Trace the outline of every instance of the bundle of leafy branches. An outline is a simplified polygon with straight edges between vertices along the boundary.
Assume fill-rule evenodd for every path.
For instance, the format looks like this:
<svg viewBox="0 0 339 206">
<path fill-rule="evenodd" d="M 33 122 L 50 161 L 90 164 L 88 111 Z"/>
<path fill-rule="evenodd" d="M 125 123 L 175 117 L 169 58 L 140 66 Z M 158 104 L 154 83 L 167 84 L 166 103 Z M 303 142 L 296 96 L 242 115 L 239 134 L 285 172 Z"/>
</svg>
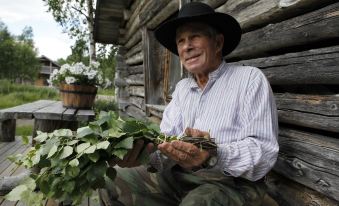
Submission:
<svg viewBox="0 0 339 206">
<path fill-rule="evenodd" d="M 146 143 L 151 142 L 158 144 L 164 141 L 171 141 L 179 139 L 173 135 L 169 137 L 161 134 L 158 126 L 154 124 L 149 124 L 133 119 L 125 121 L 121 119 L 113 112 L 102 112 L 97 120 L 84 127 L 80 128 L 75 132 L 67 129 L 60 129 L 50 133 L 39 133 L 35 139 L 37 142 L 26 155 L 20 155 L 12 156 L 10 159 L 20 165 L 24 165 L 27 168 L 39 168 L 39 172 L 33 175 L 11 191 L 6 198 L 13 201 L 21 200 L 29 206 L 33 206 L 42 205 L 42 201 L 50 198 L 60 201 L 67 201 L 71 200 L 73 205 L 77 205 L 81 203 L 83 197 L 90 196 L 94 189 L 103 188 L 105 184 L 105 177 L 115 180 L 116 170 L 107 163 L 114 158 L 122 158 L 133 148 L 133 144 L 136 140 L 141 139 Z M 216 147 L 215 143 L 208 139 L 204 138 L 198 138 L 186 137 L 182 140 L 190 142 L 204 149 Z M 139 163 L 146 164 L 149 162 L 149 156 L 145 147 L 138 157 Z"/>
</svg>

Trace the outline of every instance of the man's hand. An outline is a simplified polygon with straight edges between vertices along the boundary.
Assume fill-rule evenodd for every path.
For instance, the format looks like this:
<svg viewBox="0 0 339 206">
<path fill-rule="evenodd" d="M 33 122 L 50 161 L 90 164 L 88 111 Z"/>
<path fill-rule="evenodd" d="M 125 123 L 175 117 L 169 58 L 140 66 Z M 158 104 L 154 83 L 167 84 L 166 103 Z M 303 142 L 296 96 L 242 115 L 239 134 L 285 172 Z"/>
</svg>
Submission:
<svg viewBox="0 0 339 206">
<path fill-rule="evenodd" d="M 205 150 L 201 150 L 193 144 L 181 141 L 175 141 L 171 142 L 165 142 L 157 146 L 160 151 L 171 159 L 175 161 L 182 167 L 186 169 L 191 169 L 195 167 L 199 166 L 207 160 L 209 156 L 209 153 Z M 196 129 L 188 128 L 185 130 L 185 134 L 189 136 L 196 137 L 202 137 L 208 135 L 210 135 L 206 132 L 204 132 Z"/>
<path fill-rule="evenodd" d="M 142 140 L 138 140 L 134 145 L 133 149 L 132 149 L 124 156 L 123 160 L 117 158 L 111 161 L 110 160 L 110 165 L 113 166 L 117 164 L 120 167 L 126 167 L 130 168 L 131 167 L 135 167 L 141 165 L 140 162 L 137 161 L 139 155 L 144 147 L 144 141 Z M 155 148 L 153 143 L 150 143 L 146 145 L 146 148 L 149 154 L 153 152 L 154 152 Z"/>
</svg>

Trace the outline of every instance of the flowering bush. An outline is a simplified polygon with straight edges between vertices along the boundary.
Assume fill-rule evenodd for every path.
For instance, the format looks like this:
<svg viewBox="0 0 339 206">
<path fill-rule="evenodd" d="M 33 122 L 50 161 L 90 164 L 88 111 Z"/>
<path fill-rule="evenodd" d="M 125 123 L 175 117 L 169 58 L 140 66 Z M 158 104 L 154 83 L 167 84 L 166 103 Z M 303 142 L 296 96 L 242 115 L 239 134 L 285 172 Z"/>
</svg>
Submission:
<svg viewBox="0 0 339 206">
<path fill-rule="evenodd" d="M 111 83 L 108 79 L 104 80 L 102 76 L 102 73 L 98 71 L 99 65 L 101 65 L 97 62 L 93 62 L 88 66 L 86 66 L 81 62 L 77 63 L 75 63 L 71 65 L 67 64 L 62 65 L 60 69 L 59 70 L 55 69 L 51 75 L 48 81 L 50 85 L 54 86 L 58 86 L 63 83 L 68 84 L 85 85 L 106 87 L 111 85 Z"/>
</svg>

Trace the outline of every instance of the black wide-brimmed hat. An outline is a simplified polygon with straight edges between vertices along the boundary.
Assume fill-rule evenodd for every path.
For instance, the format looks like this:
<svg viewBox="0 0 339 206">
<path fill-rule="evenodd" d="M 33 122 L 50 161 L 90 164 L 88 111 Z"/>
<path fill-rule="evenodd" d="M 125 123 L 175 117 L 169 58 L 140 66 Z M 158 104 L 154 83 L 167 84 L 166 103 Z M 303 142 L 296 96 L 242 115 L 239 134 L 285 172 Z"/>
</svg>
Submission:
<svg viewBox="0 0 339 206">
<path fill-rule="evenodd" d="M 239 42 L 241 38 L 241 28 L 238 22 L 231 16 L 227 14 L 223 13 L 215 12 L 213 8 L 203 3 L 199 2 L 190 2 L 192 3 L 185 4 L 180 10 L 177 17 L 166 22 L 160 25 L 155 31 L 155 36 L 158 41 L 165 47 L 173 53 L 178 55 L 177 47 L 175 39 L 176 39 L 176 32 L 177 28 L 185 23 L 190 22 L 200 22 L 208 24 L 216 29 L 224 35 L 224 43 L 222 51 L 222 55 L 224 56 L 230 53 L 235 49 Z"/>
</svg>

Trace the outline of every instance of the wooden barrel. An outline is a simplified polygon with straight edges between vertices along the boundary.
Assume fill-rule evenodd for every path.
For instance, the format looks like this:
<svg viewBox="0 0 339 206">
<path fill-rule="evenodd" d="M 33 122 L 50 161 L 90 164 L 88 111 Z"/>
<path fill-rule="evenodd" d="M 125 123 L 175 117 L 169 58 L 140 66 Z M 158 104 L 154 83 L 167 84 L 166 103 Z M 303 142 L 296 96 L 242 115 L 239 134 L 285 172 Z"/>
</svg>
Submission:
<svg viewBox="0 0 339 206">
<path fill-rule="evenodd" d="M 88 109 L 93 107 L 95 98 L 97 91 L 97 87 L 93 86 L 83 85 L 62 84 L 59 87 L 61 99 L 64 107 L 68 108 L 83 109 Z"/>
</svg>

